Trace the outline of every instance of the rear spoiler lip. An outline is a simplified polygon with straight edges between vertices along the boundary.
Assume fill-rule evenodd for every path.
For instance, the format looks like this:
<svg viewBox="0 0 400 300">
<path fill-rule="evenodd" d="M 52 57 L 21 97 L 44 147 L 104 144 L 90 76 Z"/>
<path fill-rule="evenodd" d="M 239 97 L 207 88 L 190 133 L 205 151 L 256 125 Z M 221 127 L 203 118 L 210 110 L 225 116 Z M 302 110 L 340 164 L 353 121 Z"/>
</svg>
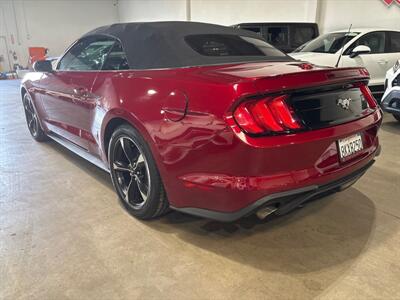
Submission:
<svg viewBox="0 0 400 300">
<path fill-rule="evenodd" d="M 308 89 L 313 87 L 317 87 L 335 84 L 345 83 L 364 82 L 368 84 L 370 77 L 368 72 L 365 68 L 355 67 L 350 68 L 337 68 L 310 70 L 307 72 L 299 72 L 269 76 L 254 79 L 254 86 L 258 92 L 262 94 L 281 93 L 295 90 Z M 307 81 L 307 76 L 313 77 L 313 81 L 309 77 Z"/>
<path fill-rule="evenodd" d="M 305 85 L 294 88 L 290 87 L 279 89 L 274 89 L 261 91 L 260 90 L 258 94 L 254 95 L 254 98 L 263 97 L 267 95 L 270 96 L 274 96 L 282 94 L 289 94 L 295 92 L 299 92 L 307 90 L 311 90 L 309 89 L 314 88 L 327 87 L 342 84 L 344 85 L 349 84 L 353 84 L 361 82 L 367 85 L 369 80 L 365 78 L 351 78 L 347 79 L 337 80 L 327 82 L 324 84 L 313 84 Z M 251 97 L 246 97 L 249 98 L 253 98 Z"/>
<path fill-rule="evenodd" d="M 301 76 L 306 74 L 302 72 L 297 73 L 283 74 L 258 78 L 254 78 L 253 82 L 254 92 L 244 93 L 234 100 L 225 113 L 231 114 L 242 102 L 254 100 L 269 96 L 273 97 L 274 96 L 307 90 L 314 88 L 327 87 L 332 85 L 345 84 L 354 84 L 362 81 L 367 86 L 370 78 L 369 75 L 361 75 L 354 76 L 340 77 L 336 79 L 326 79 L 322 82 L 311 81 L 307 84 L 291 85 L 277 85 L 276 82 L 271 82 L 271 80 L 278 80 L 282 81 L 282 77 L 290 76 Z M 256 84 L 261 81 L 265 81 L 271 83 L 271 89 L 262 89 Z M 315 72 L 324 73 L 326 74 L 333 70 L 338 70 L 331 68 L 333 69 L 315 70 L 311 70 L 307 73 Z M 365 68 L 351 67 L 353 68 L 340 68 L 340 70 L 357 70 L 360 72 L 364 70 L 367 72 Z"/>
</svg>

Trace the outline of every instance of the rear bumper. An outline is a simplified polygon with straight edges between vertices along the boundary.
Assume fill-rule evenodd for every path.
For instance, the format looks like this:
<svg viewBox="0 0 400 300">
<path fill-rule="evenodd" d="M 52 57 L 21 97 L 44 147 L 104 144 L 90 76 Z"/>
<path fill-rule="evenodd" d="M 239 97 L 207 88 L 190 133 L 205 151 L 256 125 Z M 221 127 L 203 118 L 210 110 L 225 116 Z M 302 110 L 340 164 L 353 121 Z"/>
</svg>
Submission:
<svg viewBox="0 0 400 300">
<path fill-rule="evenodd" d="M 396 88 L 398 89 L 394 89 L 384 96 L 381 103 L 382 109 L 387 112 L 394 114 L 400 114 L 400 88 Z"/>
<path fill-rule="evenodd" d="M 299 192 L 305 192 L 346 177 L 361 169 L 372 161 L 379 151 L 379 141 L 377 134 L 382 118 L 380 109 L 374 113 L 355 121 L 331 127 L 288 135 L 255 138 L 242 134 L 233 137 L 229 127 L 220 131 L 217 136 L 207 139 L 205 144 L 196 144 L 196 148 L 189 152 L 185 152 L 184 163 L 168 165 L 168 172 L 163 174 L 163 180 L 171 207 L 184 212 L 221 220 L 233 220 L 254 211 L 267 200 L 284 195 Z M 351 157 L 342 162 L 339 157 L 337 144 L 339 140 L 357 133 L 362 133 L 365 147 L 356 157 Z M 231 215 L 226 218 L 218 216 Z M 207 212 L 218 212 L 213 214 Z"/>
<path fill-rule="evenodd" d="M 346 176 L 336 180 L 320 185 L 312 185 L 300 188 L 272 194 L 268 195 L 237 211 L 233 212 L 221 212 L 198 208 L 187 207 L 183 208 L 179 208 L 171 207 L 175 210 L 194 215 L 224 222 L 231 222 L 251 214 L 264 207 L 274 205 L 279 208 L 274 212 L 277 214 L 284 214 L 294 209 L 303 203 L 322 195 L 331 192 L 339 191 L 349 187 L 353 184 L 372 166 L 375 161 L 371 160 L 366 165 Z M 374 156 L 379 155 L 380 151 L 380 147 L 379 146 Z"/>
</svg>

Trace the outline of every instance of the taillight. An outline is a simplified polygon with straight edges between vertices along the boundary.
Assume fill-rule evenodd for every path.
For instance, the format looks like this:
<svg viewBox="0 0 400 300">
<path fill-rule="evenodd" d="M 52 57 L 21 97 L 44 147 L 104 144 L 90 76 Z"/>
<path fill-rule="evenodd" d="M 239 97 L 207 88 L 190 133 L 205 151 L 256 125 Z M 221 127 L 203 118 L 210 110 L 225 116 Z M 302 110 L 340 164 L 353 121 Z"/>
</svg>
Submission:
<svg viewBox="0 0 400 300">
<path fill-rule="evenodd" d="M 301 128 L 301 126 L 294 117 L 294 114 L 293 110 L 289 109 L 289 108 L 285 101 L 287 97 L 288 96 L 279 96 L 279 97 L 272 99 L 268 104 L 273 112 L 275 117 L 278 119 L 280 124 L 288 129 L 297 129 Z"/>
<path fill-rule="evenodd" d="M 254 133 L 259 133 L 263 132 L 263 130 L 255 121 L 250 109 L 250 104 L 249 106 L 243 105 L 241 105 L 235 110 L 234 117 L 239 126 L 247 132 Z"/>
<path fill-rule="evenodd" d="M 302 125 L 298 121 L 291 107 L 286 102 L 287 98 L 286 94 L 281 96 L 265 98 L 261 100 L 251 101 L 241 103 L 235 110 L 233 114 L 236 123 L 245 131 L 252 134 L 269 133 L 279 133 L 294 130 L 301 129 Z"/>
<path fill-rule="evenodd" d="M 369 107 L 373 109 L 375 109 L 377 106 L 377 102 L 373 95 L 368 87 L 369 86 L 364 85 L 360 85 L 360 87 L 359 87 L 363 95 L 367 101 Z"/>
</svg>

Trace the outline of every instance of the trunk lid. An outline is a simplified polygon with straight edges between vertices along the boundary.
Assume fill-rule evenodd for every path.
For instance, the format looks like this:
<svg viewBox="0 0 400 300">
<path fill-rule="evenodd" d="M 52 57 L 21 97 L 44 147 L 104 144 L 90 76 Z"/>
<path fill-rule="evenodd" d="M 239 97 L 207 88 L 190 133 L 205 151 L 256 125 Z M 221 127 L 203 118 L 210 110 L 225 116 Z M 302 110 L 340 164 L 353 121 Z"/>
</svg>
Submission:
<svg viewBox="0 0 400 300">
<path fill-rule="evenodd" d="M 229 78 L 239 86 L 235 90 L 249 90 L 247 89 L 240 89 L 240 85 L 244 86 L 251 82 L 257 93 L 256 95 L 244 95 L 252 99 L 265 99 L 285 94 L 287 104 L 295 117 L 302 125 L 303 129 L 309 130 L 338 125 L 364 117 L 375 110 L 376 103 L 367 87 L 369 76 L 368 71 L 363 68 L 334 68 L 322 67 L 300 62 L 272 62 L 270 63 L 250 63 L 216 68 L 207 72 L 225 78 Z M 235 110 L 235 103 L 231 109 Z M 241 100 L 243 95 L 238 95 Z"/>
<path fill-rule="evenodd" d="M 348 84 L 338 84 L 334 85 L 326 86 L 291 92 L 287 102 L 293 109 L 295 114 L 308 129 L 317 129 L 341 124 L 355 120 L 370 114 L 373 110 L 368 103 L 368 101 L 358 85 Z"/>
</svg>

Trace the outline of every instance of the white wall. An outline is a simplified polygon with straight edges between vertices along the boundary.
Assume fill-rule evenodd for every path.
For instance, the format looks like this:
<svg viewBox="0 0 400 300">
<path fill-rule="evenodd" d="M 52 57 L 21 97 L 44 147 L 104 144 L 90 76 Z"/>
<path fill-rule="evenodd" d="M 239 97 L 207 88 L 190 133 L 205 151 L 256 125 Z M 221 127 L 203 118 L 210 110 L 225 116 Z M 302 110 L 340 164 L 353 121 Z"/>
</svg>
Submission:
<svg viewBox="0 0 400 300">
<path fill-rule="evenodd" d="M 78 0 L 0 0 L 0 54 L 5 54 L 4 41 L 1 36 L 6 36 L 9 50 L 16 52 L 19 64 L 26 65 L 28 60 L 28 46 L 43 46 L 50 49 L 50 55 L 57 56 L 63 52 L 68 45 L 84 33 L 96 27 L 116 22 L 171 20 L 187 20 L 207 22 L 226 25 L 230 25 L 242 22 L 270 21 L 275 22 L 284 21 L 313 22 L 318 21 L 321 33 L 337 29 L 347 28 L 351 22 L 354 27 L 384 27 L 400 29 L 400 5 L 394 4 L 388 7 L 380 0 Z M 3 63 L 3 69 L 9 67 Z M 12 43 L 11 36 L 13 36 L 14 43 Z"/>
<path fill-rule="evenodd" d="M 99 26 L 112 23 L 118 22 L 118 9 L 115 0 L 83 0 L 78 1 L 70 0 L 14 0 L 14 8 L 12 0 L 0 0 L 0 36 L 7 36 L 8 47 L 10 51 L 15 51 L 17 55 L 19 64 L 25 66 L 28 61 L 28 47 L 33 46 L 41 46 L 49 48 L 51 56 L 59 56 L 70 44 L 84 33 Z M 8 68 L 8 66 L 3 66 L 3 69 Z"/>
<path fill-rule="evenodd" d="M 182 21 L 186 20 L 186 0 L 118 0 L 118 6 L 119 18 L 121 22 L 129 22 L 152 21 L 165 21 L 178 20 Z"/>
<path fill-rule="evenodd" d="M 267 21 L 274 22 L 283 22 L 287 21 L 302 22 L 315 22 L 316 4 L 317 0 L 284 0 L 252 0 L 248 1 L 238 0 L 223 0 L 219 1 L 199 0 L 191 0 L 191 15 L 193 21 L 197 21 L 213 23 L 225 25 L 231 25 L 246 22 L 263 22 Z"/>
<path fill-rule="evenodd" d="M 192 21 L 199 21 L 227 25 L 245 22 L 269 21 L 274 22 L 286 21 L 303 22 L 318 22 L 320 26 L 320 31 L 325 32 L 337 29 L 347 28 L 351 22 L 354 27 L 379 27 L 400 28 L 400 5 L 394 3 L 389 7 L 384 4 L 382 0 L 119 0 L 119 12 L 121 21 L 143 21 L 166 20 L 184 20 L 189 16 Z M 190 6 L 190 13 L 186 14 L 187 2 Z"/>
<path fill-rule="evenodd" d="M 120 22 L 135 21 L 180 20 L 188 20 L 206 22 L 227 25 L 235 24 L 240 22 L 261 21 L 306 21 L 315 22 L 315 17 L 317 0 L 246 0 L 147 0 L 118 0 Z M 190 6 L 190 14 L 187 13 L 188 3 Z"/>
<path fill-rule="evenodd" d="M 400 29 L 400 5 L 394 3 L 390 6 L 388 6 L 381 0 L 321 0 L 321 12 L 319 25 L 322 32 L 327 32 L 339 29 L 348 28 L 350 24 L 353 24 L 353 28 L 358 27 L 376 27 Z"/>
</svg>

